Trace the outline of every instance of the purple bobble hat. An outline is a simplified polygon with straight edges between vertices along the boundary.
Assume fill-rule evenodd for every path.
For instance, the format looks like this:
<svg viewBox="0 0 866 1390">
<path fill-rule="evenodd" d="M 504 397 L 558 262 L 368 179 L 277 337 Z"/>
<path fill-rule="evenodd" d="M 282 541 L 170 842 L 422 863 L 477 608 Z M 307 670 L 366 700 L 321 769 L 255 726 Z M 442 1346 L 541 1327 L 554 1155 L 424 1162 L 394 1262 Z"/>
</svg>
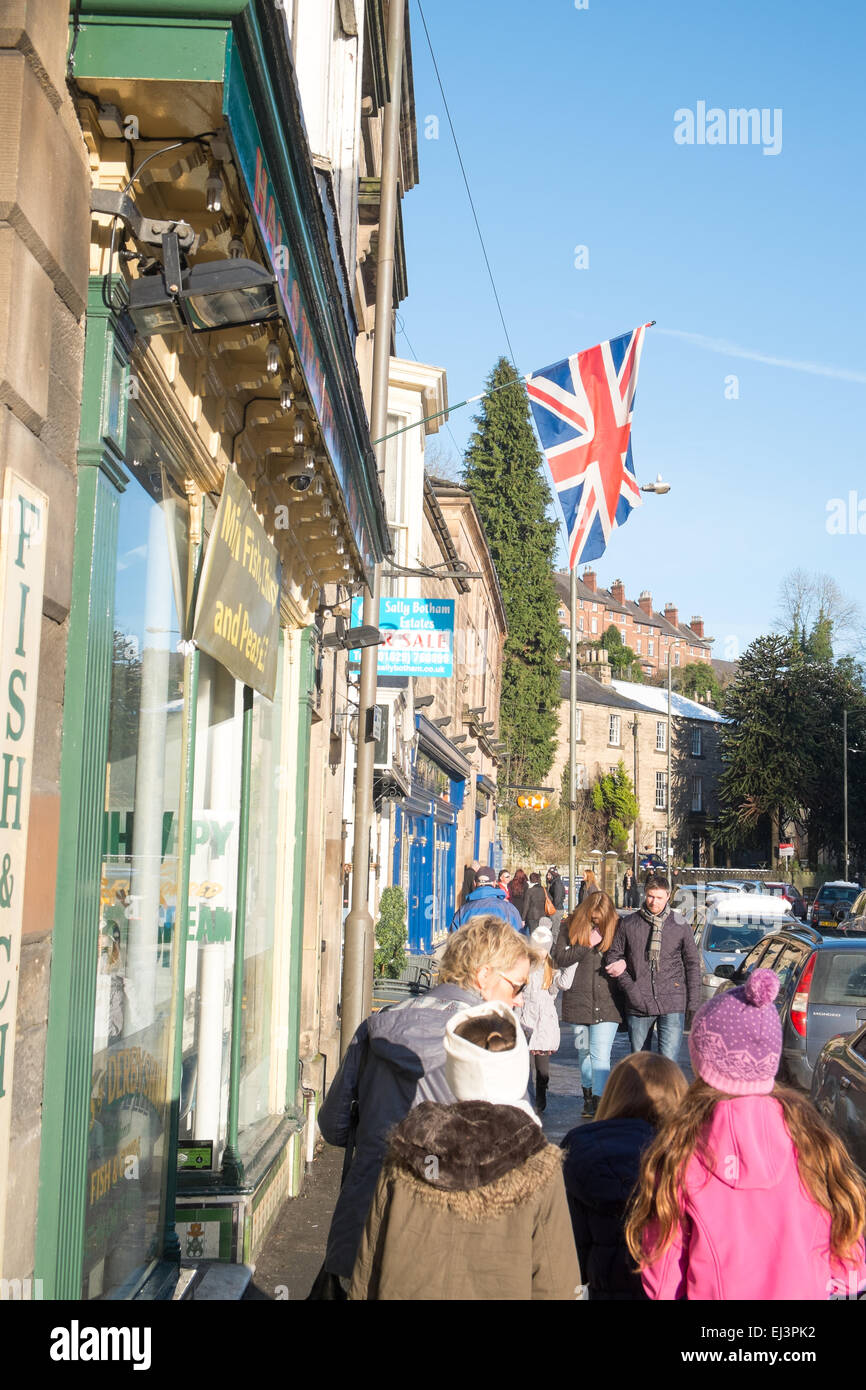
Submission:
<svg viewBox="0 0 866 1390">
<path fill-rule="evenodd" d="M 689 1039 L 689 1050 L 695 1073 L 717 1090 L 732 1095 L 763 1095 L 772 1092 L 781 1056 L 782 1042 L 782 1023 L 774 1003 L 779 987 L 778 977 L 770 970 L 760 969 L 752 972 L 745 984 L 717 995 L 699 1008 L 695 1016 Z"/>
</svg>

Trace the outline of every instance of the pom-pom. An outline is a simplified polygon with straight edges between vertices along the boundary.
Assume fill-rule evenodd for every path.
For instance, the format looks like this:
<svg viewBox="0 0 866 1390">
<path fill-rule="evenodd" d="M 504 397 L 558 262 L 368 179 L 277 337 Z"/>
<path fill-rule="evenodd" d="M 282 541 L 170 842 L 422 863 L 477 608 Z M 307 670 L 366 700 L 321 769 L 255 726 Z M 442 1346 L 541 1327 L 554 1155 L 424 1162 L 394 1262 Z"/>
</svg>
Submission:
<svg viewBox="0 0 866 1390">
<path fill-rule="evenodd" d="M 770 969 L 759 969 L 752 972 L 744 986 L 743 995 L 745 1002 L 760 1007 L 770 1003 L 776 998 L 779 988 L 779 977 Z"/>
</svg>

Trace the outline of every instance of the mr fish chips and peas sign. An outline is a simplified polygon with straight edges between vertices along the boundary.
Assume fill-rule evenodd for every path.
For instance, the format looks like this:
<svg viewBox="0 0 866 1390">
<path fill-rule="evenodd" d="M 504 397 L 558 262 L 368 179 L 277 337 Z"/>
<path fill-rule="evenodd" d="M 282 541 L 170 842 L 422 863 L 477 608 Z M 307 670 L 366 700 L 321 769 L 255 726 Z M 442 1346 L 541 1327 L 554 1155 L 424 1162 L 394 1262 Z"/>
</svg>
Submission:
<svg viewBox="0 0 866 1390">
<path fill-rule="evenodd" d="M 229 670 L 234 677 L 272 700 L 276 690 L 280 600 L 282 569 L 278 554 L 254 509 L 251 494 L 236 472 L 228 471 L 203 565 L 192 639 L 197 646 Z"/>
</svg>

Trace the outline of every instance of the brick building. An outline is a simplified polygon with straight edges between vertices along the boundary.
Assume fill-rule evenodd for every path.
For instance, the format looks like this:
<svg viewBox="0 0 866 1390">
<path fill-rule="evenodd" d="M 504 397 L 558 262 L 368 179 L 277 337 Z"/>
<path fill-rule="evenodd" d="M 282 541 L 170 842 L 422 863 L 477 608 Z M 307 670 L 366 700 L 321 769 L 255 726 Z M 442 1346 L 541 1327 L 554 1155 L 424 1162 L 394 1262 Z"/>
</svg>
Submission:
<svg viewBox="0 0 866 1390">
<path fill-rule="evenodd" d="M 651 593 L 643 589 L 636 603 L 626 598 L 624 585 L 620 579 L 614 580 L 609 589 L 598 588 L 596 571 L 587 567 L 577 581 L 578 605 L 578 641 L 598 641 L 609 626 L 616 626 L 625 645 L 631 648 L 639 659 L 645 675 L 651 678 L 666 668 L 670 651 L 672 666 L 683 666 L 696 661 L 711 662 L 712 639 L 705 636 L 703 617 L 693 615 L 688 624 L 680 621 L 678 606 L 667 602 L 662 613 L 654 611 Z M 570 634 L 570 576 L 567 571 L 553 574 L 554 584 L 559 601 L 560 626 Z"/>
</svg>

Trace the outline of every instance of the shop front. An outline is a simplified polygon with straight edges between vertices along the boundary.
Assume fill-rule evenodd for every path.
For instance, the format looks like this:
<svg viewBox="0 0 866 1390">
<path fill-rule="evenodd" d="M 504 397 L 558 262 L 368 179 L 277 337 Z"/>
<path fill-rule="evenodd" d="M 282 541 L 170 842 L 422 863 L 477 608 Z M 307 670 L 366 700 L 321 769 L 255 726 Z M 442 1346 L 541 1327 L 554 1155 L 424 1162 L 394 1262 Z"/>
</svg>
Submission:
<svg viewBox="0 0 866 1390">
<path fill-rule="evenodd" d="M 469 762 L 433 723 L 420 714 L 416 714 L 417 743 L 413 762 L 410 794 L 395 807 L 393 881 L 404 888 L 408 905 L 408 949 L 411 954 L 427 954 L 446 937 L 456 906 L 458 823 L 464 808 L 466 783 L 471 771 Z"/>
<path fill-rule="evenodd" d="M 61 776 L 61 822 L 44 1100 L 36 1272 L 48 1297 L 124 1298 L 170 1288 L 180 1259 L 249 1260 L 284 1196 L 297 1190 L 305 1118 L 298 1045 L 310 739 L 318 639 L 312 620 L 327 584 L 362 581 L 388 545 L 352 352 L 352 334 L 310 229 L 316 221 L 299 156 L 302 128 L 286 87 L 287 50 L 263 32 L 268 8 L 253 5 L 225 20 L 187 21 L 181 18 L 147 20 L 83 13 L 76 38 L 76 78 L 89 95 L 80 112 L 104 211 L 105 190 L 126 188 L 138 208 L 94 218 Z M 209 314 L 230 307 L 232 323 L 189 324 L 189 305 L 168 293 L 163 324 L 134 315 L 147 257 L 137 235 L 156 214 L 193 232 L 184 261 L 216 272 L 233 259 L 261 265 L 272 290 L 274 311 L 238 322 L 237 298 L 210 301 Z M 93 99 L 135 112 L 145 145 L 129 150 L 107 136 L 91 110 Z M 221 198 L 205 195 L 218 156 Z M 228 556 L 213 580 L 218 548 Z M 160 267 L 153 284 L 169 286 Z"/>
</svg>

